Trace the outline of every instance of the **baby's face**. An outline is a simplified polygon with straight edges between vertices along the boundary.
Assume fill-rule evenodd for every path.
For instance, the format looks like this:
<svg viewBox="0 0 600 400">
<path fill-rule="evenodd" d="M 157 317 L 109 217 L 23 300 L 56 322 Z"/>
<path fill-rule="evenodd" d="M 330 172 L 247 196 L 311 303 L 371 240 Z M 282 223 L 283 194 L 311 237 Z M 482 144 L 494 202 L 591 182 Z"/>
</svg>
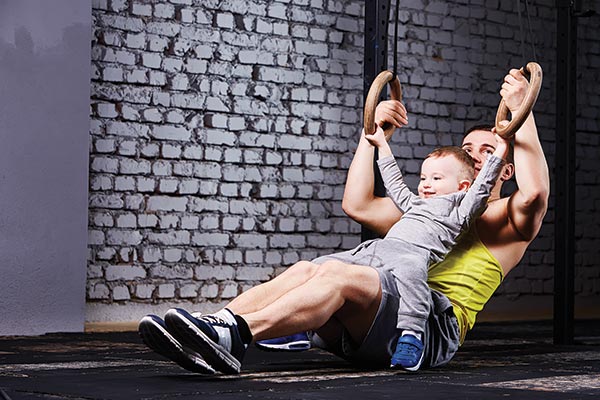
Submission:
<svg viewBox="0 0 600 400">
<path fill-rule="evenodd" d="M 459 176 L 461 168 L 461 163 L 455 158 L 449 155 L 440 157 L 428 157 L 423 163 L 421 169 L 420 182 L 418 188 L 419 197 L 426 198 L 452 193 L 461 190 L 461 180 Z"/>
</svg>

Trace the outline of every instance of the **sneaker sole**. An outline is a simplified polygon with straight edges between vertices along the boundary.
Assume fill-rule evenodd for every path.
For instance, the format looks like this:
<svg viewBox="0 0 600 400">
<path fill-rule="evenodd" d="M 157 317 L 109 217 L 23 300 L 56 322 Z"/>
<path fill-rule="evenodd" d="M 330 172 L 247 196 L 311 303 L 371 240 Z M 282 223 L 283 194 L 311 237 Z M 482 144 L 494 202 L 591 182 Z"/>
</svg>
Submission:
<svg viewBox="0 0 600 400">
<path fill-rule="evenodd" d="M 226 374 L 239 374 L 241 369 L 241 364 L 236 358 L 231 355 L 229 351 L 214 341 L 197 328 L 195 324 L 174 310 L 169 310 L 165 316 L 165 322 L 176 338 L 182 341 L 183 343 L 197 352 L 212 366 L 217 370 Z"/>
<path fill-rule="evenodd" d="M 190 371 L 202 374 L 214 374 L 215 370 L 208 365 L 200 356 L 195 354 L 192 350 L 184 347 L 172 336 L 160 322 L 154 319 L 159 317 L 144 316 L 139 324 L 138 331 L 142 340 L 150 349 L 176 363 L 183 368 Z"/>
<path fill-rule="evenodd" d="M 411 372 L 415 372 L 419 369 L 422 364 L 424 357 L 425 353 L 424 349 L 422 353 L 422 354 L 417 364 L 418 365 L 416 365 L 412 367 L 403 367 L 404 370 Z"/>
<path fill-rule="evenodd" d="M 311 347 L 310 343 L 298 341 L 299 342 L 291 342 L 284 344 L 263 344 L 259 342 L 255 343 L 256 347 L 263 351 L 284 352 L 297 352 L 309 350 Z"/>
<path fill-rule="evenodd" d="M 413 372 L 415 372 L 419 370 L 421 366 L 424 359 L 425 352 L 423 349 L 423 351 L 420 358 L 418 362 L 415 366 L 411 367 L 406 367 L 402 366 L 399 364 L 395 365 L 391 365 L 391 368 L 398 369 L 402 369 L 406 371 Z"/>
</svg>

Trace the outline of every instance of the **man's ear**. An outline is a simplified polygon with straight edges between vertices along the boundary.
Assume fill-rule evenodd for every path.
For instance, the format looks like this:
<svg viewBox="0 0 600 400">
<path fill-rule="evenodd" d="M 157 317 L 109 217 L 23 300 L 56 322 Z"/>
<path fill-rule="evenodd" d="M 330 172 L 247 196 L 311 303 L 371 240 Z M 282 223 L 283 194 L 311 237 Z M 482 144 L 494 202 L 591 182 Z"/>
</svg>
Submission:
<svg viewBox="0 0 600 400">
<path fill-rule="evenodd" d="M 458 191 L 466 191 L 470 188 L 471 184 L 471 181 L 467 180 L 460 180 L 459 182 Z"/>
<path fill-rule="evenodd" d="M 502 181 L 506 181 L 510 180 L 513 176 L 515 172 L 515 168 L 514 164 L 510 163 L 506 163 L 501 172 L 500 176 L 500 180 Z"/>
</svg>

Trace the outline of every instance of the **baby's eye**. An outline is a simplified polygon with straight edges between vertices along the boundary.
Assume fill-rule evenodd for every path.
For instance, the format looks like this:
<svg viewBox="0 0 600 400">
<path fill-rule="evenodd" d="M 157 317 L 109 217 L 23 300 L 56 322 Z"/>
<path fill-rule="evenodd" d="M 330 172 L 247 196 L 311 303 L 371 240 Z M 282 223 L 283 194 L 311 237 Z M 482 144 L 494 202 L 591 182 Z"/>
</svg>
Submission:
<svg viewBox="0 0 600 400">
<path fill-rule="evenodd" d="M 443 178 L 439 177 L 433 177 L 433 180 L 437 180 L 435 181 L 440 180 Z"/>
</svg>

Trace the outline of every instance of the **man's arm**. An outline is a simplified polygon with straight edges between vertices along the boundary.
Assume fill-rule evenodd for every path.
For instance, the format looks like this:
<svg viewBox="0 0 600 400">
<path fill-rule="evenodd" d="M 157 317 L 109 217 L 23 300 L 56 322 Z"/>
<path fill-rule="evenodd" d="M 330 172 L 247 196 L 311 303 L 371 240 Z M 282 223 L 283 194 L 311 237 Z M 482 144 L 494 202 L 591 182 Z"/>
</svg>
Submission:
<svg viewBox="0 0 600 400">
<path fill-rule="evenodd" d="M 374 173 L 373 168 L 374 148 L 365 138 L 363 133 L 360 138 L 358 146 L 349 169 L 343 198 L 342 207 L 346 214 L 365 227 L 381 235 L 385 235 L 394 223 L 398 221 L 402 214 L 390 198 L 386 197 L 378 197 L 374 195 Z M 377 108 L 375 121 L 380 125 L 385 121 L 392 123 L 396 128 L 408 123 L 404 106 L 399 101 L 386 101 L 379 104 Z"/>
<path fill-rule="evenodd" d="M 515 134 L 514 145 L 514 157 L 516 181 L 519 189 L 512 194 L 508 201 L 508 218 L 510 223 L 523 240 L 532 241 L 538 233 L 547 210 L 550 184 L 549 179 L 548 165 L 540 142 L 533 114 L 530 113 L 523 125 Z M 527 88 L 527 81 L 518 70 L 513 69 L 506 78 L 501 90 L 501 94 L 506 100 L 507 105 L 513 114 L 520 105 L 523 93 Z"/>
</svg>

